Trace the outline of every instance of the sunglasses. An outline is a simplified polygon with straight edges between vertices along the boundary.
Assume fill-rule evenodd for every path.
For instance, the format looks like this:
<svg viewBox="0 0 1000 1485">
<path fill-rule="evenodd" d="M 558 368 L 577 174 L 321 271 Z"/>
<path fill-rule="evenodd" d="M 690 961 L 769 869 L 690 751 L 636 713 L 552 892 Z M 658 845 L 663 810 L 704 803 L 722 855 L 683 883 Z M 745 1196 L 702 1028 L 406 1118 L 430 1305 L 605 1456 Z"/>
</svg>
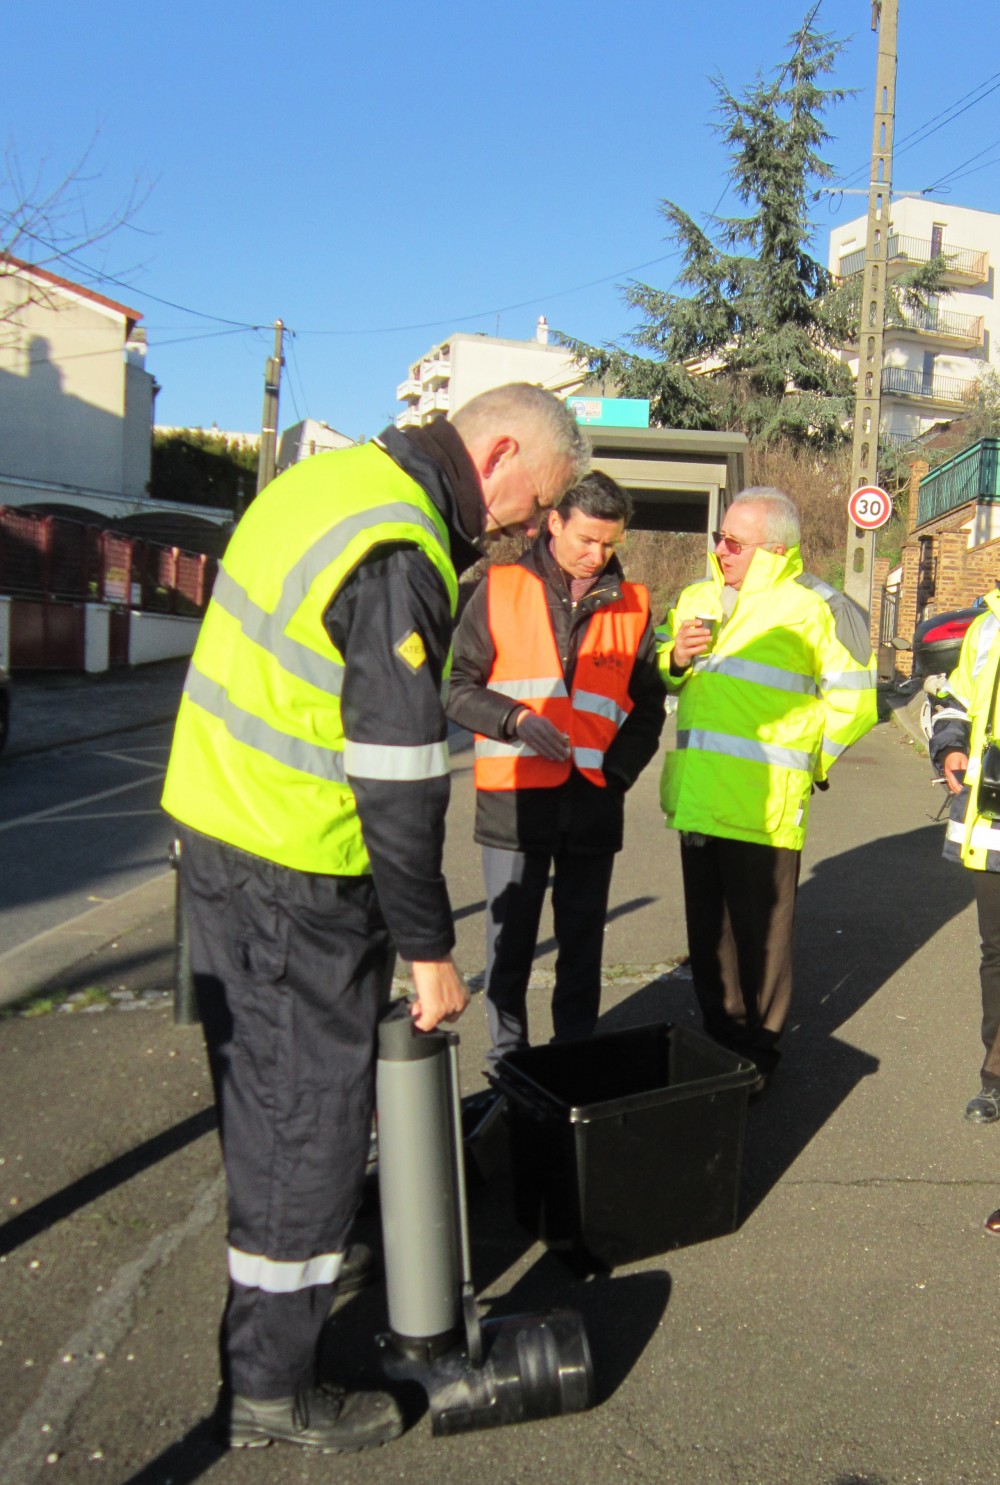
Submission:
<svg viewBox="0 0 1000 1485">
<path fill-rule="evenodd" d="M 725 548 L 726 552 L 732 555 L 738 555 L 745 549 L 762 546 L 769 545 L 767 541 L 751 542 L 741 542 L 721 531 L 710 532 L 713 543 L 717 548 L 721 543 Z"/>
</svg>

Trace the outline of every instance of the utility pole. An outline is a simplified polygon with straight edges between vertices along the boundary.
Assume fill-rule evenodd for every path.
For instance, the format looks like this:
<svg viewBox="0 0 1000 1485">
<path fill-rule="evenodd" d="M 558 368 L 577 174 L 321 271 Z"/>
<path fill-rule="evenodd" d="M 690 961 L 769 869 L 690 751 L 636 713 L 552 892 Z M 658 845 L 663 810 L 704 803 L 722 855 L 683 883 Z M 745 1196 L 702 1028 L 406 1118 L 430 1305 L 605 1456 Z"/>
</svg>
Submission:
<svg viewBox="0 0 1000 1485">
<path fill-rule="evenodd" d="M 872 29 L 879 31 L 866 246 L 858 346 L 859 354 L 854 417 L 851 490 L 877 484 L 883 339 L 888 252 L 897 49 L 898 0 L 872 0 Z M 845 568 L 845 592 L 868 613 L 871 608 L 875 532 L 862 530 L 851 521 L 848 527 Z"/>
<path fill-rule="evenodd" d="M 279 318 L 274 325 L 275 336 L 273 353 L 266 363 L 261 435 L 259 450 L 256 494 L 260 493 L 275 476 L 276 458 L 276 441 L 281 368 L 283 364 L 283 323 Z"/>
</svg>

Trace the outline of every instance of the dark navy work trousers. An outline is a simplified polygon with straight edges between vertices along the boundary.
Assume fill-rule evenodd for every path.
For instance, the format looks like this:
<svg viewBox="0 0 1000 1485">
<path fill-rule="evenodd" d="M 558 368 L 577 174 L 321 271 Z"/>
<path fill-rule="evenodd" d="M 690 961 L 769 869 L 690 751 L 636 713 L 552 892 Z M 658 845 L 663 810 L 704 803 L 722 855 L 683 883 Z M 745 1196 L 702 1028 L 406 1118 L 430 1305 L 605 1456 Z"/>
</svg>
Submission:
<svg viewBox="0 0 1000 1485">
<path fill-rule="evenodd" d="M 394 956 L 370 878 L 321 876 L 292 871 L 187 830 L 182 832 L 181 878 L 193 973 L 216 1097 L 227 1186 L 230 1284 L 221 1333 L 223 1382 L 237 1394 L 257 1399 L 287 1396 L 312 1383 L 317 1343 L 359 1201 L 366 1168 L 373 1104 L 376 1021 L 389 992 Z"/>
</svg>

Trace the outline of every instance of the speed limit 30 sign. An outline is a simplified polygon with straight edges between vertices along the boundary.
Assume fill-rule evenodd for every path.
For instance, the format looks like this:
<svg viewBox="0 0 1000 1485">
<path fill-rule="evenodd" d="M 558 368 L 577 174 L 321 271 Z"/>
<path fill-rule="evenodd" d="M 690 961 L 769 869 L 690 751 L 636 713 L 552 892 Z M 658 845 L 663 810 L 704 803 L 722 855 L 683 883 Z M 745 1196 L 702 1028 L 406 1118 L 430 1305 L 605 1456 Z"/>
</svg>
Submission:
<svg viewBox="0 0 1000 1485">
<path fill-rule="evenodd" d="M 867 530 L 876 530 L 888 521 L 892 510 L 892 503 L 886 492 L 878 486 L 862 486 L 853 492 L 848 501 L 848 517 L 857 527 Z"/>
</svg>

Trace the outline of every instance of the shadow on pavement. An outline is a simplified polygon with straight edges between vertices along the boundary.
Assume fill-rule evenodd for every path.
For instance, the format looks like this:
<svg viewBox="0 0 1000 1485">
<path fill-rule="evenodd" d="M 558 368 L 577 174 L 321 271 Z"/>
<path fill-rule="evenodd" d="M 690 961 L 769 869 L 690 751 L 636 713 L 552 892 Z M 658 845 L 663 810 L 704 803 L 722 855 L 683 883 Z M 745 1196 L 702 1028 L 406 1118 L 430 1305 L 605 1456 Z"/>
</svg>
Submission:
<svg viewBox="0 0 1000 1485">
<path fill-rule="evenodd" d="M 621 903 L 608 910 L 605 919 L 606 924 L 637 911 L 656 902 L 657 898 L 653 896 L 640 896 Z M 558 948 L 558 943 L 554 936 L 537 943 L 534 956 L 536 960 Z M 548 894 L 552 894 L 553 882 L 551 878 L 547 887 Z"/>
<path fill-rule="evenodd" d="M 226 1454 L 227 1450 L 220 1439 L 215 1417 L 211 1416 L 201 1420 L 181 1439 L 169 1445 L 156 1457 L 129 1478 L 123 1485 L 178 1485 L 187 1485 L 204 1474 Z"/>
<path fill-rule="evenodd" d="M 796 980 L 791 1015 L 781 1044 L 782 1062 L 767 1096 L 749 1109 L 744 1157 L 742 1221 L 749 1215 L 862 1079 L 878 1071 L 878 1060 L 835 1036 L 836 1030 L 855 1015 L 942 927 L 967 907 L 974 896 L 967 872 L 941 862 L 941 827 L 932 825 L 872 841 L 817 863 L 799 891 L 796 920 Z M 660 1021 L 696 1025 L 700 1023 L 691 980 L 672 976 L 648 983 L 601 1018 L 601 1032 Z"/>
<path fill-rule="evenodd" d="M 65 1218 L 200 1138 L 216 1127 L 215 1108 L 209 1108 L 192 1115 L 66 1186 L 0 1227 L 0 1256 L 8 1254 Z"/>
</svg>

